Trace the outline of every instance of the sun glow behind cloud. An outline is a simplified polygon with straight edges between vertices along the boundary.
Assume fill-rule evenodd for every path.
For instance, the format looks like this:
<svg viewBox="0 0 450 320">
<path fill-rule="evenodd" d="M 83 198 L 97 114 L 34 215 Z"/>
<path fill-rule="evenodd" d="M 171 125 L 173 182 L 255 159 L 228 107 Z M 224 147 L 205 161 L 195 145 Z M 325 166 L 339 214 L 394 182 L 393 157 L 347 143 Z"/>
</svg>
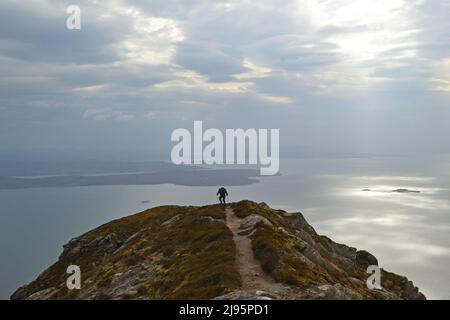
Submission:
<svg viewBox="0 0 450 320">
<path fill-rule="evenodd" d="M 324 34 L 323 40 L 336 45 L 335 52 L 340 55 L 339 62 L 319 68 L 312 76 L 317 88 L 324 90 L 338 89 L 343 87 L 364 88 L 382 83 L 387 80 L 381 76 L 374 76 L 374 72 L 380 67 L 386 68 L 403 67 L 407 61 L 417 57 L 420 43 L 416 36 L 421 32 L 415 25 L 417 14 L 416 7 L 424 2 L 423 0 L 412 1 L 400 0 L 342 0 L 334 1 L 304 0 L 299 2 L 299 13 L 302 18 L 306 18 L 310 23 L 313 29 Z"/>
<path fill-rule="evenodd" d="M 137 63 L 158 65 L 171 63 L 172 57 L 175 52 L 175 44 L 184 40 L 184 38 L 180 29 L 174 20 L 157 17 L 145 17 L 138 14 L 134 14 L 135 24 L 135 33 L 127 37 L 125 41 L 120 44 L 125 53 L 127 58 Z"/>
<path fill-rule="evenodd" d="M 316 28 L 333 27 L 338 30 L 347 31 L 340 34 L 333 34 L 328 40 L 338 45 L 340 52 L 357 61 L 362 61 L 374 59 L 383 53 L 393 49 L 405 46 L 413 46 L 418 43 L 414 40 L 414 34 L 421 31 L 413 27 L 413 8 L 424 1 L 386 0 L 369 0 L 335 1 L 301 0 L 300 9 L 306 10 L 312 24 Z M 415 56 L 415 50 L 409 51 L 409 57 Z"/>
<path fill-rule="evenodd" d="M 431 81 L 432 87 L 433 90 L 446 92 L 450 92 L 450 58 L 446 58 L 435 62 L 433 64 L 433 70 L 434 76 Z"/>
</svg>

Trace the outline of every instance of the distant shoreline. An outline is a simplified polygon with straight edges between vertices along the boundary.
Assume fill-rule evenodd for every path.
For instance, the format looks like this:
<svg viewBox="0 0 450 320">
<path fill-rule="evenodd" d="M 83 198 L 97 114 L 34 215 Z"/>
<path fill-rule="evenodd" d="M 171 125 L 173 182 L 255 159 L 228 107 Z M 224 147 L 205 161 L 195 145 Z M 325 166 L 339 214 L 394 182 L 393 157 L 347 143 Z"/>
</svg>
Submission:
<svg viewBox="0 0 450 320">
<path fill-rule="evenodd" d="M 57 187 L 103 186 L 147 185 L 172 184 L 183 186 L 215 186 L 220 185 L 237 186 L 254 184 L 259 182 L 256 178 L 260 176 L 259 170 L 253 169 L 201 169 L 197 168 L 186 170 L 167 170 L 148 173 L 115 174 L 107 175 L 76 175 L 58 176 L 36 177 L 0 177 L 0 190 L 10 190 L 36 188 Z"/>
</svg>

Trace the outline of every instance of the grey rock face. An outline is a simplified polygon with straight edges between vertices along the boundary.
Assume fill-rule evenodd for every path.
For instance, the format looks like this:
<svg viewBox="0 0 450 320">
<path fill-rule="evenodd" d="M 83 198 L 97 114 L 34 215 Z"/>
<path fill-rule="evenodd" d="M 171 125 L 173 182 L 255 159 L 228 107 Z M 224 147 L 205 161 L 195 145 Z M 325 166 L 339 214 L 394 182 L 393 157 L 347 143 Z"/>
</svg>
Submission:
<svg viewBox="0 0 450 320">
<path fill-rule="evenodd" d="M 269 220 L 262 216 L 254 214 L 252 214 L 243 219 L 243 220 L 240 226 L 241 231 L 240 234 L 245 235 L 247 235 L 251 233 L 254 229 L 257 224 L 260 223 L 264 224 L 268 226 L 273 227 L 272 223 Z"/>
</svg>

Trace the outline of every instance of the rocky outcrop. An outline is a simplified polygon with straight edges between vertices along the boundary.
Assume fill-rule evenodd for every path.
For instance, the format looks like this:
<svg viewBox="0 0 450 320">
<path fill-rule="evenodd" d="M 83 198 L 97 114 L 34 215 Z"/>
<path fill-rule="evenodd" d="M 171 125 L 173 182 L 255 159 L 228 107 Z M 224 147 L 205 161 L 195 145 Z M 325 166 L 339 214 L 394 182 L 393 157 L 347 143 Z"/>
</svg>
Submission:
<svg viewBox="0 0 450 320">
<path fill-rule="evenodd" d="M 20 288 L 12 295 L 11 299 L 167 299 L 334 299 L 426 299 L 413 284 L 406 278 L 381 269 L 381 289 L 372 290 L 367 287 L 367 266 L 379 265 L 377 259 L 368 252 L 336 243 L 324 236 L 318 235 L 305 219 L 301 213 L 289 213 L 249 201 L 231 204 L 230 210 L 239 218 L 238 234 L 251 240 L 251 249 L 265 276 L 270 277 L 271 281 L 262 282 L 262 288 L 246 287 L 236 262 L 238 251 L 232 232 L 227 226 L 224 206 L 218 205 L 196 207 L 166 206 L 154 208 L 132 216 L 110 222 L 72 240 L 65 246 L 57 262 L 47 269 L 34 281 Z M 66 272 L 68 265 L 78 265 L 81 271 L 81 289 L 69 290 L 65 283 L 69 276 Z"/>
</svg>

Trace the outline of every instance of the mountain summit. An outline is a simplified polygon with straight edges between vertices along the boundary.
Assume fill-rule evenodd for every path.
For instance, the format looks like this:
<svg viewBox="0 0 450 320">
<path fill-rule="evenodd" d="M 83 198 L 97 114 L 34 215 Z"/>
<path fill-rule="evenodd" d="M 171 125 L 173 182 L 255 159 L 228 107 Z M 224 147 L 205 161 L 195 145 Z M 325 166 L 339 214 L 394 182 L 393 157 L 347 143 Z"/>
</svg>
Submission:
<svg viewBox="0 0 450 320">
<path fill-rule="evenodd" d="M 381 290 L 369 290 L 365 282 L 370 275 L 366 272 L 368 265 L 378 265 L 377 259 L 370 253 L 336 243 L 324 236 L 318 235 L 300 213 L 289 213 L 247 200 L 225 206 L 211 205 L 201 207 L 189 206 L 161 206 L 127 217 L 109 222 L 72 240 L 66 245 L 58 260 L 31 283 L 20 288 L 12 295 L 11 299 L 246 299 L 425 299 L 424 295 L 405 277 L 381 270 Z M 70 265 L 79 265 L 81 273 L 81 289 L 69 290 L 66 285 L 67 269 Z"/>
</svg>

